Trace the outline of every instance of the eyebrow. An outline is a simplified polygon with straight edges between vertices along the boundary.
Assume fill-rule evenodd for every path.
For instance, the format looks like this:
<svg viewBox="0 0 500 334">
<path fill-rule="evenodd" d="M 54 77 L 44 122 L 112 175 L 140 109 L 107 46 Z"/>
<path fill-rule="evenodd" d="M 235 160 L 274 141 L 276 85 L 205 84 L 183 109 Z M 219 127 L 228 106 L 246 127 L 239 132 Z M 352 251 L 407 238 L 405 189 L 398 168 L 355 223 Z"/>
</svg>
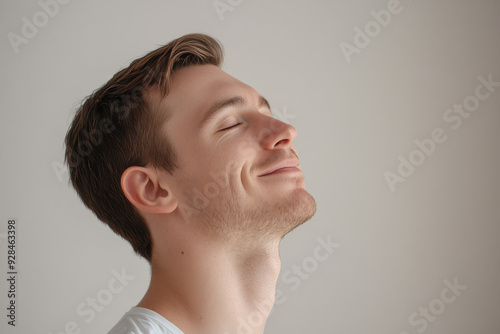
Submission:
<svg viewBox="0 0 500 334">
<path fill-rule="evenodd" d="M 239 107 L 247 105 L 246 99 L 241 96 L 235 96 L 228 98 L 216 102 L 208 109 L 199 125 L 201 129 L 207 124 L 221 112 L 225 109 L 229 107 Z M 259 108 L 266 107 L 271 111 L 270 105 L 267 100 L 263 97 L 259 95 Z"/>
</svg>

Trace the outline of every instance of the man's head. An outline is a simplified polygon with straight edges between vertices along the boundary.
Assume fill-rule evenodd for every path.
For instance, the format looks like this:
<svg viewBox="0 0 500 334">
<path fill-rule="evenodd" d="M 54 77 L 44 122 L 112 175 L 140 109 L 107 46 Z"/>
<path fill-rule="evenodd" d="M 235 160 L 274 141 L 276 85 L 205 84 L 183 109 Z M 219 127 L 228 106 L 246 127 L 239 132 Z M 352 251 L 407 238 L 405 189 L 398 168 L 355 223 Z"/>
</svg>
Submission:
<svg viewBox="0 0 500 334">
<path fill-rule="evenodd" d="M 89 97 L 78 111 L 66 137 L 66 160 L 69 164 L 72 183 L 85 204 L 115 231 L 130 242 L 137 253 L 151 261 L 154 242 L 147 224 L 153 220 L 193 223 L 192 227 L 216 238 L 238 236 L 282 236 L 312 216 L 315 210 L 314 200 L 304 189 L 303 176 L 298 166 L 298 158 L 292 144 L 296 131 L 293 127 L 272 117 L 267 101 L 254 90 L 221 70 L 222 50 L 216 41 L 205 35 L 193 34 L 184 36 L 134 62 L 127 68 L 119 72 L 105 85 Z"/>
</svg>

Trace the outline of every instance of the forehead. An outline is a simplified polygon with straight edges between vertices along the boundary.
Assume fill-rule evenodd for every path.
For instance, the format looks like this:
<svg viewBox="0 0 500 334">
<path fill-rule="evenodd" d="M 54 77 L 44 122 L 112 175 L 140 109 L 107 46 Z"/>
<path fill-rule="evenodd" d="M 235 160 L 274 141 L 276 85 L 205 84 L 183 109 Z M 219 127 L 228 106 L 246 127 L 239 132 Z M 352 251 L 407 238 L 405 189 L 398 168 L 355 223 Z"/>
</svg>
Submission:
<svg viewBox="0 0 500 334">
<path fill-rule="evenodd" d="M 216 66 L 212 65 L 197 65 L 184 68 L 177 71 L 172 78 L 169 94 L 159 101 L 159 89 L 150 92 L 151 104 L 156 111 L 166 116 L 160 128 L 162 135 L 167 136 L 174 149 L 185 152 L 178 157 L 180 164 L 186 166 L 192 164 L 189 154 L 194 153 L 206 152 L 207 147 L 212 147 L 207 131 L 201 131 L 200 125 L 204 117 L 213 105 L 221 100 L 238 96 L 244 98 L 248 105 L 258 107 L 261 100 L 256 90 L 226 73 Z"/>
<path fill-rule="evenodd" d="M 214 103 L 224 98 L 229 98 L 237 95 L 245 97 L 251 103 L 259 101 L 259 95 L 256 90 L 228 74 L 215 65 L 197 65 L 180 69 L 174 75 L 172 79 L 169 93 L 165 99 L 161 102 L 163 110 L 168 110 L 171 120 L 174 118 L 178 120 L 188 118 L 192 120 L 201 118 L 204 112 Z"/>
</svg>

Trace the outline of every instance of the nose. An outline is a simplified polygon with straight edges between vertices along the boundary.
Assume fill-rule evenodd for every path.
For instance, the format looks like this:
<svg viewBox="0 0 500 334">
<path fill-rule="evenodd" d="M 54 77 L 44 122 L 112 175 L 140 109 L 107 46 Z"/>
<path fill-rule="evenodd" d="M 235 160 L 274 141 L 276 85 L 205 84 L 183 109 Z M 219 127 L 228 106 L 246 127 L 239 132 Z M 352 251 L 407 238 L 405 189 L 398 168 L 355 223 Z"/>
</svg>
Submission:
<svg viewBox="0 0 500 334">
<path fill-rule="evenodd" d="M 297 130 L 292 126 L 275 118 L 270 116 L 264 115 L 265 119 L 262 123 L 262 126 L 259 132 L 259 136 L 262 147 L 269 149 L 285 148 L 291 146 L 292 142 L 295 138 L 297 134 Z"/>
</svg>

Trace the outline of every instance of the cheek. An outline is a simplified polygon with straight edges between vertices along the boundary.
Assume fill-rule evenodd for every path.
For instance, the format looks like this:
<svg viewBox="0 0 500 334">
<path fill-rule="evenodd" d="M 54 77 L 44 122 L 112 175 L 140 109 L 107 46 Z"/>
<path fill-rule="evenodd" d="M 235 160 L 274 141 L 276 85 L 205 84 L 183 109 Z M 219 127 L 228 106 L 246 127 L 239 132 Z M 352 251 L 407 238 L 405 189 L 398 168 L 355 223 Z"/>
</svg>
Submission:
<svg viewBox="0 0 500 334">
<path fill-rule="evenodd" d="M 228 177 L 235 174 L 241 164 L 240 161 L 239 156 L 232 151 L 228 149 L 216 152 L 212 152 L 208 155 L 208 159 L 204 163 L 204 167 L 205 171 L 211 175 L 215 173 L 220 175 L 224 174 Z"/>
<path fill-rule="evenodd" d="M 236 153 L 241 156 L 248 157 L 255 156 L 257 149 L 254 144 L 250 141 L 248 140 L 244 140 L 237 145 Z"/>
<path fill-rule="evenodd" d="M 231 192 L 239 191 L 238 189 L 248 184 L 251 168 L 258 152 L 258 145 L 255 140 L 244 135 L 238 136 L 229 136 L 216 143 L 207 138 L 192 136 L 187 136 L 182 133 L 178 133 L 179 147 L 178 151 L 179 159 L 179 168 L 182 169 L 182 178 L 198 188 L 207 185 L 213 186 L 214 183 L 223 188 L 229 187 Z"/>
<path fill-rule="evenodd" d="M 243 169 L 251 167 L 252 163 L 255 159 L 257 153 L 257 149 L 256 144 L 248 140 L 243 140 L 238 142 L 234 142 L 221 149 L 218 153 L 213 155 L 215 159 L 217 164 L 224 163 L 224 170 L 240 171 Z"/>
<path fill-rule="evenodd" d="M 186 132 L 179 131 L 179 129 L 175 129 L 170 140 L 173 146 L 174 151 L 175 151 L 179 168 L 189 172 L 191 174 L 201 165 L 206 164 L 208 159 L 205 156 L 208 150 L 203 143 L 197 140 L 195 136 L 190 135 Z"/>
<path fill-rule="evenodd" d="M 199 180 L 201 181 L 201 185 L 205 185 L 210 188 L 218 187 L 222 194 L 223 193 L 236 195 L 240 191 L 242 179 L 245 179 L 241 173 L 245 174 L 243 170 L 246 165 L 245 155 L 243 155 L 243 151 L 238 150 L 238 146 L 234 145 L 229 145 L 224 148 L 221 147 L 216 150 L 209 151 L 204 155 L 205 159 L 199 165 L 201 177 Z"/>
</svg>

